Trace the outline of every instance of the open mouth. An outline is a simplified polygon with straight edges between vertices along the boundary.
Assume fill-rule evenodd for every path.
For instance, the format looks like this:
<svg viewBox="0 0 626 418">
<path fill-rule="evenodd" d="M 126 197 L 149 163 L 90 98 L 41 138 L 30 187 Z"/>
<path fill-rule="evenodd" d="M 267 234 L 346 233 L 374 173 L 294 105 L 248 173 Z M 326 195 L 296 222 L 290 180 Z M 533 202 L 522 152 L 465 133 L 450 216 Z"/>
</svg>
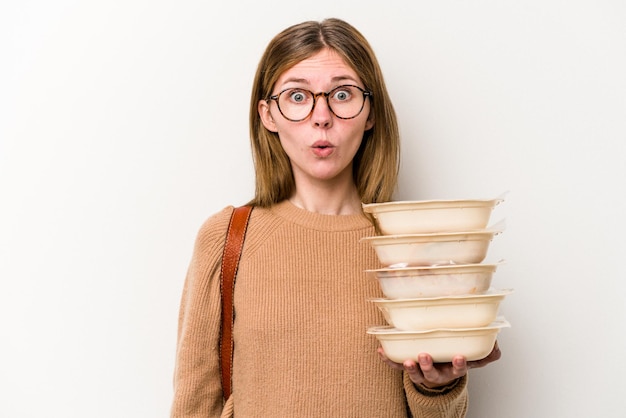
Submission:
<svg viewBox="0 0 626 418">
<path fill-rule="evenodd" d="M 334 150 L 334 146 L 328 142 L 326 141 L 319 141 L 315 143 L 314 143 L 312 147 L 314 154 L 318 156 L 319 157 L 326 157 L 330 155 Z"/>
</svg>

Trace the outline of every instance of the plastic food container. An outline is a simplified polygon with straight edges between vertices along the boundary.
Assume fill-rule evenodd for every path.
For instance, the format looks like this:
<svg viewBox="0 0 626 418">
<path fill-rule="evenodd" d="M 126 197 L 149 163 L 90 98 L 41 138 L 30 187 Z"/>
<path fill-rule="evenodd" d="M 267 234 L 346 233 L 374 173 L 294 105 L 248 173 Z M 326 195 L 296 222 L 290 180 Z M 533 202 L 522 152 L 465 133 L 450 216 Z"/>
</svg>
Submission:
<svg viewBox="0 0 626 418">
<path fill-rule="evenodd" d="M 482 262 L 485 258 L 490 244 L 494 236 L 502 231 L 490 229 L 480 231 L 419 234 L 388 235 L 365 237 L 361 241 L 369 242 L 376 252 L 380 261 L 384 266 L 393 267 L 422 266 L 450 264 L 472 264 Z"/>
<path fill-rule="evenodd" d="M 382 312 L 388 324 L 400 330 L 423 330 L 445 328 L 470 328 L 483 327 L 494 321 L 497 316 L 500 303 L 513 290 L 493 290 L 481 295 L 467 295 L 443 297 L 408 299 L 375 299 L 371 300 Z"/>
<path fill-rule="evenodd" d="M 367 332 L 378 339 L 387 357 L 394 362 L 401 363 L 408 359 L 417 360 L 417 356 L 421 353 L 427 353 L 431 355 L 435 363 L 449 362 L 457 355 L 464 355 L 468 361 L 478 360 L 486 357 L 492 350 L 499 332 L 510 325 L 502 316 L 501 317 L 484 327 L 453 329 L 442 329 L 418 331 L 405 331 L 386 326 L 372 327 Z"/>
<path fill-rule="evenodd" d="M 489 221 L 493 208 L 504 199 L 499 198 L 487 200 L 482 199 L 476 200 L 442 200 L 402 201 L 364 204 L 362 205 L 364 212 L 369 213 L 373 216 L 382 235 L 418 234 L 429 233 L 468 231 L 485 229 Z"/>
<path fill-rule="evenodd" d="M 390 268 L 371 270 L 366 270 L 366 274 L 377 279 L 384 296 L 391 299 L 406 299 L 478 294 L 484 293 L 491 287 L 492 279 L 499 264 L 467 264 L 463 265 L 427 266 L 400 268 Z"/>
</svg>

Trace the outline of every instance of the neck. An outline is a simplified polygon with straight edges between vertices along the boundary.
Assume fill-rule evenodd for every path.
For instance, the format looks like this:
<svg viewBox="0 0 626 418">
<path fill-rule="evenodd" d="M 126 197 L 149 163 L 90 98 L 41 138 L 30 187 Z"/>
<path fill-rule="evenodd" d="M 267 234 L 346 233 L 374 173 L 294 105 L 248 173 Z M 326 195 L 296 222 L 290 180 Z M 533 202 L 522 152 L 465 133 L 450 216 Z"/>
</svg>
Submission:
<svg viewBox="0 0 626 418">
<path fill-rule="evenodd" d="M 329 215 L 352 215 L 362 213 L 361 201 L 355 186 L 351 183 L 350 187 L 340 188 L 335 187 L 313 188 L 308 188 L 299 186 L 289 200 L 291 203 L 300 208 L 312 212 Z"/>
</svg>

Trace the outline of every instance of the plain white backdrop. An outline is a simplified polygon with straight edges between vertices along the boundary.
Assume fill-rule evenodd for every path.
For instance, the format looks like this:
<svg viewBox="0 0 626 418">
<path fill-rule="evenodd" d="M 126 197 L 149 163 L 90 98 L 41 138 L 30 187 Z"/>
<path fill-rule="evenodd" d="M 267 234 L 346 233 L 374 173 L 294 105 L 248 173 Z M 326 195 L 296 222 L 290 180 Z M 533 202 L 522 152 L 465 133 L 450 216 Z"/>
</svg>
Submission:
<svg viewBox="0 0 626 418">
<path fill-rule="evenodd" d="M 370 40 L 379 57 L 401 124 L 403 155 L 398 199 L 494 197 L 508 190 L 506 201 L 496 208 L 493 220 L 506 219 L 507 230 L 493 241 L 488 259 L 507 259 L 494 278 L 494 285 L 516 289 L 500 309 L 513 326 L 499 335 L 503 358 L 486 369 L 471 371 L 469 417 L 623 417 L 623 379 L 626 372 L 626 270 L 624 266 L 626 144 L 626 3 L 618 0 L 441 1 L 263 1 L 214 2 L 158 0 L 60 1 L 25 0 L 0 4 L 0 416 L 10 418 L 151 418 L 168 416 L 171 401 L 178 304 L 196 230 L 207 216 L 229 204 L 242 204 L 252 196 L 253 182 L 247 125 L 249 92 L 257 61 L 270 38 L 286 26 L 305 20 L 336 16 L 352 22 Z"/>
</svg>

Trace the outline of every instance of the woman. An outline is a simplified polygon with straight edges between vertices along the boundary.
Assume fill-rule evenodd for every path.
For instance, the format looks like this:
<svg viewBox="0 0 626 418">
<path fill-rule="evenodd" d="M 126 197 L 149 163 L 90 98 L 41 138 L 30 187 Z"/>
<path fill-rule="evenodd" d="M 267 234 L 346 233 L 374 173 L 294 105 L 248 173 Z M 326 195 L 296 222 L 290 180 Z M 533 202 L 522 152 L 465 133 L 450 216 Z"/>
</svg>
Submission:
<svg viewBox="0 0 626 418">
<path fill-rule="evenodd" d="M 481 366 L 499 358 L 497 347 L 486 360 L 470 364 L 460 355 L 449 364 L 433 364 L 428 353 L 420 353 L 418 362 L 393 363 L 385 358 L 374 337 L 366 334 L 366 327 L 385 323 L 379 311 L 366 299 L 381 295 L 377 282 L 366 277 L 363 270 L 381 267 L 372 248 L 359 242 L 361 238 L 376 234 L 373 224 L 361 211 L 361 203 L 390 201 L 397 182 L 399 138 L 396 119 L 377 60 L 367 40 L 350 25 L 336 18 L 317 22 L 307 22 L 287 28 L 270 42 L 259 64 L 253 86 L 250 114 L 251 141 L 256 172 L 256 193 L 236 281 L 234 301 L 236 316 L 234 327 L 233 394 L 228 402 L 237 417 L 464 417 L 467 407 L 467 371 L 470 366 Z M 219 285 L 220 260 L 232 206 L 210 217 L 199 231 L 182 298 L 179 327 L 175 389 L 172 417 L 219 417 L 224 410 L 219 365 L 220 300 Z"/>
</svg>

